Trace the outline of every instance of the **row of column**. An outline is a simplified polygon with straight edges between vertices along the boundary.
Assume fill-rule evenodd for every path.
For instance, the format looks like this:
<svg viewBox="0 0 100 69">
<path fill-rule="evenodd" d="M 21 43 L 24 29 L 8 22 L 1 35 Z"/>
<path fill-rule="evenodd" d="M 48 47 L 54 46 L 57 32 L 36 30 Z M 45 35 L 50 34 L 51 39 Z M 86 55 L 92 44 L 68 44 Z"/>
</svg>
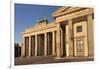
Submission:
<svg viewBox="0 0 100 69">
<path fill-rule="evenodd" d="M 30 35 L 29 37 L 24 37 L 23 48 L 22 49 L 23 53 L 22 51 L 22 56 L 32 56 L 32 53 L 31 55 L 32 49 L 31 51 L 32 47 L 31 42 L 32 42 L 31 39 L 32 37 Z M 49 46 L 48 48 L 48 42 L 46 41 L 49 41 L 49 37 L 47 36 L 50 34 L 45 33 L 41 35 L 44 35 L 44 56 L 47 56 L 48 54 L 48 50 Z M 40 38 L 38 38 L 39 36 L 38 35 L 34 35 L 35 39 L 35 50 L 34 48 L 35 51 L 34 56 L 39 56 L 38 53 L 38 49 L 39 51 L 38 47 L 38 43 L 40 43 Z M 55 31 L 51 32 L 52 34 L 52 48 L 51 46 L 52 50 L 52 55 L 55 55 Z M 27 38 L 27 42 L 26 43 L 26 38 Z M 41 45 L 40 44 L 40 46 L 41 46 Z"/>
</svg>

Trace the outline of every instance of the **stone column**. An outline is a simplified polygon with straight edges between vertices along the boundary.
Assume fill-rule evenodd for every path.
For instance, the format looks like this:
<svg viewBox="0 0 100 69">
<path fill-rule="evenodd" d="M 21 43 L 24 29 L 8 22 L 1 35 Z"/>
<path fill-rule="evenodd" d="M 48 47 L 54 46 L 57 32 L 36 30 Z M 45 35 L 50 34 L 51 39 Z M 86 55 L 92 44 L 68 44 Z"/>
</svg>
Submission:
<svg viewBox="0 0 100 69">
<path fill-rule="evenodd" d="M 24 57 L 25 55 L 25 37 L 23 37 L 23 44 L 21 50 L 21 57 Z"/>
<path fill-rule="evenodd" d="M 37 47 L 38 45 L 37 52 L 38 52 L 37 55 L 40 56 L 40 40 L 41 42 L 40 38 L 40 34 L 37 39 L 38 39 L 38 40 L 37 44 L 38 43 Z"/>
<path fill-rule="evenodd" d="M 60 47 L 61 51 L 61 55 L 63 55 L 63 31 L 60 27 L 60 37 L 61 49 Z"/>
<path fill-rule="evenodd" d="M 69 49 L 69 56 L 74 56 L 74 51 L 73 53 L 74 49 L 73 51 L 74 46 L 73 48 L 74 45 L 73 44 L 74 39 L 73 38 L 73 28 L 72 23 L 72 19 L 68 20 L 68 26 L 69 24 L 68 31 L 68 35 L 69 39 L 68 37 Z"/>
<path fill-rule="evenodd" d="M 87 17 L 87 26 L 88 32 L 87 30 L 88 34 L 87 33 L 88 37 L 87 36 L 88 40 L 88 56 L 94 56 L 94 43 L 93 39 L 94 41 L 93 34 L 93 23 L 92 14 L 89 14 Z"/>
<path fill-rule="evenodd" d="M 31 56 L 31 36 L 29 36 L 29 55 L 27 56 Z"/>
<path fill-rule="evenodd" d="M 58 22 L 57 27 L 57 35 L 56 42 L 57 40 L 56 46 L 57 44 L 56 48 L 57 46 L 56 50 L 57 48 L 57 58 L 60 58 L 61 56 L 61 45 L 60 40 L 61 42 L 60 38 L 61 40 L 60 35 L 61 37 L 60 32 L 60 24 Z"/>
<path fill-rule="evenodd" d="M 69 57 L 69 47 L 68 38 L 69 40 L 68 31 L 69 33 L 68 29 L 68 25 L 66 25 L 66 37 L 65 35 L 66 39 L 65 38 L 66 42 L 66 57 Z"/>
<path fill-rule="evenodd" d="M 35 56 L 37 56 L 37 35 L 35 35 Z"/>
<path fill-rule="evenodd" d="M 53 30 L 52 35 L 52 51 L 53 49 L 52 54 L 55 55 L 55 32 Z"/>
<path fill-rule="evenodd" d="M 49 55 L 49 32 L 47 35 L 47 55 Z"/>
<path fill-rule="evenodd" d="M 47 56 L 47 33 L 44 33 L 45 36 L 44 39 L 45 37 L 44 42 L 44 46 L 45 44 L 44 49 L 44 55 Z"/>
</svg>

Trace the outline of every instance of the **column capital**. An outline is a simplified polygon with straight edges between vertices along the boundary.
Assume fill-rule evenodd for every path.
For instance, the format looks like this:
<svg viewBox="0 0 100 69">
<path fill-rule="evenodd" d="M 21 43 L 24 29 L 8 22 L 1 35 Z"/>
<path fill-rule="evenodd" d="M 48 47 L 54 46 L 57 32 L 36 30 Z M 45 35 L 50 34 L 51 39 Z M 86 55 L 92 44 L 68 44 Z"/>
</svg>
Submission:
<svg viewBox="0 0 100 69">
<path fill-rule="evenodd" d="M 89 20 L 91 19 L 92 21 L 92 14 L 88 14 L 87 16 L 87 20 L 90 22 Z"/>
</svg>

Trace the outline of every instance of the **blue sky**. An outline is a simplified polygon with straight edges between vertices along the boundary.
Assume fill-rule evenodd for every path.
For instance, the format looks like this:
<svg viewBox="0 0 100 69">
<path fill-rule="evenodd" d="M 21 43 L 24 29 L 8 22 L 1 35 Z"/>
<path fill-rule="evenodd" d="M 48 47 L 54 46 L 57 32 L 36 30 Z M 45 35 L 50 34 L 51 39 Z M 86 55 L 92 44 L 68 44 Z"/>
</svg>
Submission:
<svg viewBox="0 0 100 69">
<path fill-rule="evenodd" d="M 54 21 L 53 17 L 50 15 L 60 7 L 58 6 L 52 6 L 40 5 L 26 4 L 15 4 L 15 42 L 18 42 L 18 44 L 21 40 L 21 34 L 20 33 L 24 31 L 26 28 L 30 27 L 35 24 L 38 19 L 46 16 L 49 22 L 50 22 Z"/>
</svg>

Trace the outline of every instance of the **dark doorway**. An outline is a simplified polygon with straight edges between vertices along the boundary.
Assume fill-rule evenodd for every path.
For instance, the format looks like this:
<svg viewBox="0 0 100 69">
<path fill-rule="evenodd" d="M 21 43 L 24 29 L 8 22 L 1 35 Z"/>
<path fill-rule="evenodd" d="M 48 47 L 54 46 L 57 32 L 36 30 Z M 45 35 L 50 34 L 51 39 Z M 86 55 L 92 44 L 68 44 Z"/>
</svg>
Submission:
<svg viewBox="0 0 100 69">
<path fill-rule="evenodd" d="M 31 56 L 35 56 L 35 36 L 31 36 Z"/>
<path fill-rule="evenodd" d="M 48 32 L 47 35 L 47 54 L 50 55 L 52 54 L 52 32 Z"/>
<path fill-rule="evenodd" d="M 29 37 L 25 37 L 25 56 L 28 56 L 29 52 Z"/>
<path fill-rule="evenodd" d="M 38 45 L 37 43 L 38 47 L 37 52 L 38 52 L 38 56 L 43 56 L 44 54 L 44 34 L 39 34 L 38 37 L 38 42 L 37 40 Z"/>
<path fill-rule="evenodd" d="M 61 25 L 61 30 L 62 28 L 61 33 L 61 38 L 62 46 L 61 44 L 62 48 L 62 57 L 65 57 L 66 55 L 66 27 L 64 26 L 66 26 L 63 22 Z"/>
<path fill-rule="evenodd" d="M 21 55 L 21 47 L 19 46 L 15 46 L 15 57 L 20 57 Z"/>
</svg>

